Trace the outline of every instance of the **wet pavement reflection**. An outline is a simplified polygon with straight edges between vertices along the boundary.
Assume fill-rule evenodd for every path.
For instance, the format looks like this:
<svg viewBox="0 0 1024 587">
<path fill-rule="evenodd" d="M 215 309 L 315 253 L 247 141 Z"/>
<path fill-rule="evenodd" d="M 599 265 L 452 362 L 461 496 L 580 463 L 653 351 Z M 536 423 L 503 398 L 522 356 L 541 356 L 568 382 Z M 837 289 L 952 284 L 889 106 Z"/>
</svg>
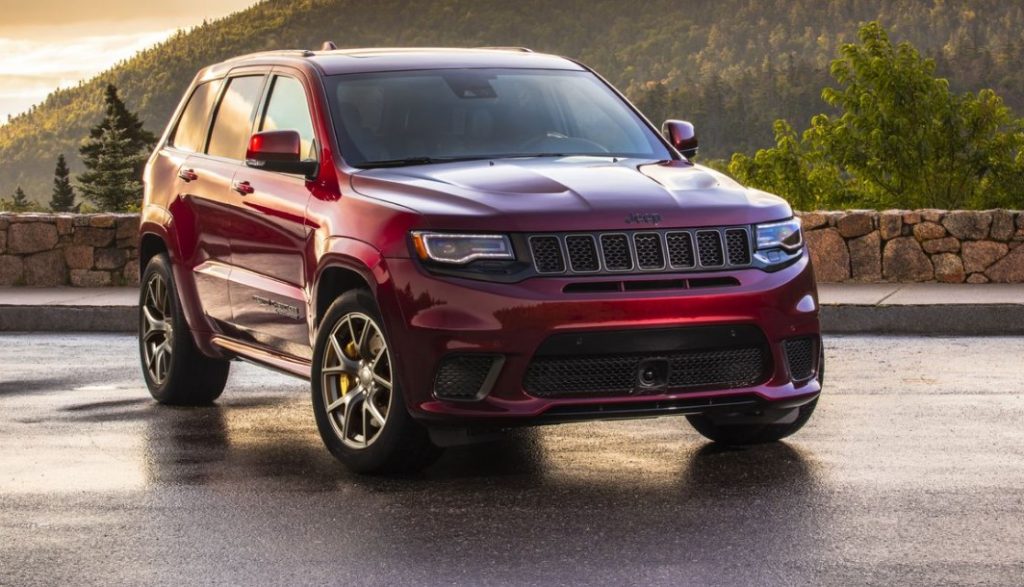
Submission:
<svg viewBox="0 0 1024 587">
<path fill-rule="evenodd" d="M 382 478 L 351 475 L 330 458 L 317 436 L 305 383 L 236 363 L 228 389 L 215 407 L 189 408 L 157 406 L 139 381 L 133 341 L 129 337 L 3 335 L 0 369 L 0 584 L 241 584 L 316 584 L 350 582 L 361 585 L 616 584 L 714 585 L 1024 583 L 1024 388 L 1010 358 L 1024 356 L 1024 339 L 930 339 L 843 337 L 828 341 L 829 389 L 810 425 L 790 442 L 731 450 L 705 442 L 679 418 L 573 424 L 516 431 L 500 442 L 450 449 L 437 464 L 417 476 Z"/>
</svg>

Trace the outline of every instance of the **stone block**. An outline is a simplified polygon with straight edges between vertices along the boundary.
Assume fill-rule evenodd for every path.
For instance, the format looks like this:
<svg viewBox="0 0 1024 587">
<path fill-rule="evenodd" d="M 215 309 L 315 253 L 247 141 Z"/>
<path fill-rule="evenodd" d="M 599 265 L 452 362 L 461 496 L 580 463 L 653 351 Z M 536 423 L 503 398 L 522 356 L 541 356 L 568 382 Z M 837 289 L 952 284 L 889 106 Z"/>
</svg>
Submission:
<svg viewBox="0 0 1024 587">
<path fill-rule="evenodd" d="M 808 213 L 804 213 L 800 216 L 801 220 L 801 224 L 804 231 L 812 230 L 826 226 L 828 223 L 828 218 L 824 213 L 816 212 L 812 212 Z"/>
<path fill-rule="evenodd" d="M 94 262 L 94 248 L 87 245 L 72 245 L 64 248 L 64 255 L 66 264 L 69 269 L 73 270 L 92 269 Z"/>
<path fill-rule="evenodd" d="M 805 237 L 817 280 L 821 282 L 838 282 L 847 280 L 850 276 L 850 257 L 845 241 L 836 229 L 830 228 L 806 232 Z"/>
<path fill-rule="evenodd" d="M 53 287 L 66 284 L 68 279 L 68 273 L 62 252 L 58 250 L 52 250 L 31 255 L 24 258 L 25 270 L 25 285 L 39 287 Z"/>
<path fill-rule="evenodd" d="M 1024 247 L 1018 246 L 1004 257 L 995 263 L 985 271 L 985 275 L 993 282 L 1002 283 L 1024 283 Z"/>
<path fill-rule="evenodd" d="M 961 256 L 963 260 L 965 269 L 968 273 L 982 272 L 1004 256 L 1009 252 L 1009 246 L 1003 243 L 988 241 L 967 241 L 963 243 Z"/>
<path fill-rule="evenodd" d="M 115 216 L 110 214 L 100 214 L 96 215 L 89 216 L 89 226 L 97 228 L 114 228 L 116 224 L 117 220 Z"/>
<path fill-rule="evenodd" d="M 123 279 L 126 285 L 138 285 L 140 278 L 140 269 L 138 261 L 134 262 L 128 262 L 123 269 Z"/>
<path fill-rule="evenodd" d="M 19 222 L 11 225 L 8 231 L 7 248 L 11 254 L 30 254 L 53 249 L 58 244 L 58 235 L 56 225 L 34 222 Z"/>
<path fill-rule="evenodd" d="M 966 282 L 972 284 L 982 284 L 989 283 L 989 279 L 983 274 L 979 273 L 973 273 L 967 277 Z"/>
<path fill-rule="evenodd" d="M 893 281 L 919 282 L 931 280 L 935 275 L 931 261 L 914 238 L 908 237 L 900 237 L 889 241 L 885 244 L 883 256 L 883 276 L 887 279 Z"/>
<path fill-rule="evenodd" d="M 59 235 L 63 236 L 72 234 L 74 226 L 74 221 L 73 216 L 67 215 L 56 216 L 55 223 Z"/>
<path fill-rule="evenodd" d="M 124 216 L 117 219 L 117 224 L 116 239 L 122 239 L 132 237 L 137 237 L 139 229 L 140 220 L 138 216 Z"/>
<path fill-rule="evenodd" d="M 838 218 L 836 226 L 841 236 L 848 239 L 863 236 L 874 230 L 874 213 L 866 212 L 852 212 Z"/>
<path fill-rule="evenodd" d="M 981 240 L 987 237 L 993 220 L 992 213 L 988 212 L 966 211 L 953 211 L 946 214 L 942 221 L 942 225 L 954 236 L 962 240 Z"/>
<path fill-rule="evenodd" d="M 919 242 L 929 240 L 942 238 L 947 235 L 946 229 L 941 225 L 930 221 L 926 221 L 913 226 L 913 235 Z"/>
<path fill-rule="evenodd" d="M 24 278 L 24 261 L 19 257 L 11 255 L 0 255 L 0 286 L 7 286 L 18 285 L 22 283 Z"/>
<path fill-rule="evenodd" d="M 880 237 L 884 240 L 888 240 L 900 236 L 903 223 L 903 214 L 897 210 L 883 211 L 879 216 L 879 229 Z"/>
<path fill-rule="evenodd" d="M 73 242 L 79 245 L 87 245 L 95 247 L 106 247 L 113 243 L 115 235 L 115 230 L 111 228 L 81 227 L 77 227 L 75 231 Z"/>
<path fill-rule="evenodd" d="M 108 270 L 120 269 L 125 263 L 127 259 L 127 253 L 124 249 L 110 248 L 94 249 L 94 268 L 100 270 Z"/>
<path fill-rule="evenodd" d="M 1013 236 L 1015 231 L 1014 224 L 1014 216 L 1013 212 L 1005 210 L 996 210 L 992 212 L 992 223 L 990 231 L 990 238 L 997 241 L 1009 241 Z"/>
<path fill-rule="evenodd" d="M 881 238 L 878 231 L 873 231 L 866 235 L 848 242 L 852 275 L 853 280 L 864 281 L 878 281 L 882 278 L 881 261 Z"/>
<path fill-rule="evenodd" d="M 924 241 L 921 246 L 925 252 L 930 254 L 958 252 L 960 250 L 961 244 L 955 237 L 945 237 L 942 238 Z"/>
<path fill-rule="evenodd" d="M 943 253 L 932 256 L 932 262 L 934 270 L 934 275 L 936 280 L 943 283 L 960 283 L 964 282 L 966 275 L 963 264 L 959 256 L 951 253 Z"/>
</svg>

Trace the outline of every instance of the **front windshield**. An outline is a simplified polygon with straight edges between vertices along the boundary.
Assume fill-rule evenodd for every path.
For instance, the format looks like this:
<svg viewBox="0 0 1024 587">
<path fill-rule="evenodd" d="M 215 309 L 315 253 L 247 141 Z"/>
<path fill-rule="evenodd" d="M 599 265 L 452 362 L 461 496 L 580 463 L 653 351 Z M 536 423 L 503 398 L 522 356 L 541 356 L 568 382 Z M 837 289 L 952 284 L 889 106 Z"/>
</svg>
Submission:
<svg viewBox="0 0 1024 587">
<path fill-rule="evenodd" d="M 327 85 L 343 155 L 348 163 L 359 168 L 453 160 L 582 155 L 667 160 L 673 157 L 655 135 L 621 99 L 593 74 L 583 71 L 515 69 L 445 69 L 328 76 Z"/>
</svg>

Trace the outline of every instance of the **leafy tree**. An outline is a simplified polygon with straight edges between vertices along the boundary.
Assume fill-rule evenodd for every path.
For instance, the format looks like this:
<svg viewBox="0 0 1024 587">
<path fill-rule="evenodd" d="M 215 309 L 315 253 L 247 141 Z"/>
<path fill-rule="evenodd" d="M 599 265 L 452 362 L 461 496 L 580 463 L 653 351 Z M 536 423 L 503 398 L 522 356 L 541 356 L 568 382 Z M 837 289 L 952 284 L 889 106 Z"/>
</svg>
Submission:
<svg viewBox="0 0 1024 587">
<path fill-rule="evenodd" d="M 58 212 L 66 212 L 73 210 L 75 195 L 69 176 L 69 169 L 67 165 L 65 157 L 62 153 L 58 157 L 54 173 L 54 185 L 51 200 L 49 205 L 51 210 Z"/>
<path fill-rule="evenodd" d="M 846 206 L 959 208 L 1010 205 L 1014 194 L 1024 193 L 1024 177 L 1020 163 L 1024 139 L 1024 127 L 991 89 L 955 96 L 945 79 L 935 77 L 934 61 L 923 58 L 908 42 L 894 46 L 879 23 L 868 23 L 859 30 L 859 44 L 844 44 L 830 71 L 838 87 L 825 88 L 821 98 L 839 113 L 814 115 L 808 130 L 799 138 L 789 125 L 779 120 L 775 126 L 776 147 L 758 151 L 753 157 L 736 153 L 727 167 L 740 181 L 793 198 L 802 209 Z"/>
<path fill-rule="evenodd" d="M 142 194 L 141 171 L 145 163 L 147 150 L 155 140 L 152 135 L 143 129 L 135 114 L 128 111 L 118 96 L 116 88 L 109 84 L 106 93 L 106 116 L 90 133 L 90 137 L 79 149 L 86 169 L 79 177 L 79 188 L 84 197 L 94 203 L 99 209 L 111 211 L 131 209 L 139 204 Z"/>
</svg>

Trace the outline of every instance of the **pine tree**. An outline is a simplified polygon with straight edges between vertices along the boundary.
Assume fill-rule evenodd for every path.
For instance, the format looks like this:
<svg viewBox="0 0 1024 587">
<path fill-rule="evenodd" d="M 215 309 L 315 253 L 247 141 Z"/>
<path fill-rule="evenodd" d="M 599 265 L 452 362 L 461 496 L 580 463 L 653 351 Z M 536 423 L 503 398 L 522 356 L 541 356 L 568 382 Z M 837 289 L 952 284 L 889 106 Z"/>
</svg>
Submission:
<svg viewBox="0 0 1024 587">
<path fill-rule="evenodd" d="M 139 175 L 136 170 L 144 159 L 143 153 L 133 148 L 132 142 L 124 130 L 116 127 L 109 127 L 98 137 L 90 139 L 89 146 L 94 148 L 87 153 L 83 151 L 83 161 L 87 169 L 79 177 L 79 189 L 83 196 L 92 202 L 101 210 L 114 211 L 129 210 L 140 201 L 143 187 Z"/>
<path fill-rule="evenodd" d="M 62 153 L 57 160 L 54 175 L 54 185 L 50 205 L 51 210 L 55 212 L 66 212 L 73 210 L 75 195 L 69 177 L 69 169 L 67 165 L 65 157 Z"/>
<path fill-rule="evenodd" d="M 18 212 L 26 211 L 31 207 L 26 194 L 20 186 L 18 186 L 12 197 L 10 205 L 11 211 Z"/>
<path fill-rule="evenodd" d="M 153 134 L 143 128 L 143 124 L 138 118 L 137 114 L 128 110 L 125 104 L 119 97 L 117 88 L 112 84 L 108 84 L 105 91 L 106 114 L 104 120 L 90 131 L 90 139 L 97 139 L 108 129 L 114 127 L 122 129 L 135 150 L 151 150 L 157 139 Z M 82 147 L 83 158 L 91 148 L 88 144 Z"/>
<path fill-rule="evenodd" d="M 155 137 L 143 128 L 135 113 L 130 112 L 119 98 L 114 85 L 108 85 L 106 92 L 106 113 L 104 119 L 90 131 L 90 137 L 80 149 L 86 171 L 79 176 L 79 189 L 83 196 L 103 210 L 127 210 L 137 205 L 141 199 L 143 186 L 140 180 L 148 149 L 155 143 Z"/>
</svg>

